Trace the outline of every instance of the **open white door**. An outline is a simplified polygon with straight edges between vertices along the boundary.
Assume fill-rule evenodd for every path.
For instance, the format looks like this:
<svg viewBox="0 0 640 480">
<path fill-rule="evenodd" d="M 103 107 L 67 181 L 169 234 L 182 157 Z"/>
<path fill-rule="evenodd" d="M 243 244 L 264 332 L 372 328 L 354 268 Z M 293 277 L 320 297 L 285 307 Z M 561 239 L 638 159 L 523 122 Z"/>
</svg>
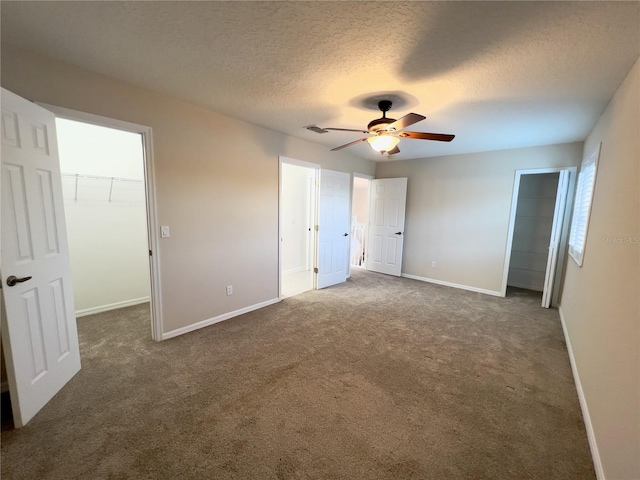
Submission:
<svg viewBox="0 0 640 480">
<path fill-rule="evenodd" d="M 318 260 L 317 285 L 318 289 L 345 282 L 347 277 L 347 271 L 349 223 L 350 214 L 349 209 L 350 175 L 346 173 L 321 169 L 320 178 L 318 225 Z"/>
<path fill-rule="evenodd" d="M 568 190 L 569 180 L 569 171 L 562 169 L 559 173 L 559 177 L 550 239 L 549 250 L 546 269 L 542 300 L 542 305 L 545 309 L 550 307 L 553 291 L 553 287 L 554 281 L 563 222 Z"/>
<path fill-rule="evenodd" d="M 366 257 L 367 270 L 398 276 L 401 276 L 407 183 L 407 178 L 373 179 L 370 188 L 368 250 Z"/>
<path fill-rule="evenodd" d="M 2 216 L 1 248 L 2 268 L 2 289 L 6 313 L 2 317 L 2 336 L 15 426 L 19 428 L 25 425 L 80 369 L 80 357 L 76 325 L 64 213 L 54 114 L 2 88 L 2 180 L 1 184 Z"/>
</svg>

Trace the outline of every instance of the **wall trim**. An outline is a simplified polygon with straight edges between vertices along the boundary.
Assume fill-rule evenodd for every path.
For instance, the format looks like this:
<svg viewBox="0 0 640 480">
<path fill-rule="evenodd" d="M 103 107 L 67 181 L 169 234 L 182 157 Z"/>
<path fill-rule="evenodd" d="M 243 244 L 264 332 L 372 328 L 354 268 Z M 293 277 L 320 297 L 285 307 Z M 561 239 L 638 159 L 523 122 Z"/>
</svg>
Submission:
<svg viewBox="0 0 640 480">
<path fill-rule="evenodd" d="M 456 288 L 475 292 L 489 295 L 502 297 L 503 295 L 498 291 L 489 290 L 450 282 L 435 279 L 403 273 L 402 272 L 401 277 L 402 277 L 425 282 Z"/>
<path fill-rule="evenodd" d="M 581 383 L 566 324 L 564 315 L 561 305 L 558 309 L 560 318 L 573 376 L 580 404 L 589 444 L 597 479 L 600 480 L 605 480 L 605 475 L 600 457 L 596 439 L 583 389 Z"/>
<path fill-rule="evenodd" d="M 150 302 L 150 296 L 140 298 L 123 301 L 105 305 L 78 310 L 75 313 L 76 318 L 77 318 L 89 315 L 108 311 Z"/>
<path fill-rule="evenodd" d="M 287 275 L 301 272 L 307 270 L 306 266 L 301 266 L 286 270 L 284 270 L 282 271 L 282 275 Z"/>
<path fill-rule="evenodd" d="M 183 327 L 163 333 L 162 340 L 166 340 L 178 336 L 203 328 L 240 315 L 280 302 L 281 298 L 275 298 L 262 302 L 227 313 L 208 319 Z"/>
</svg>

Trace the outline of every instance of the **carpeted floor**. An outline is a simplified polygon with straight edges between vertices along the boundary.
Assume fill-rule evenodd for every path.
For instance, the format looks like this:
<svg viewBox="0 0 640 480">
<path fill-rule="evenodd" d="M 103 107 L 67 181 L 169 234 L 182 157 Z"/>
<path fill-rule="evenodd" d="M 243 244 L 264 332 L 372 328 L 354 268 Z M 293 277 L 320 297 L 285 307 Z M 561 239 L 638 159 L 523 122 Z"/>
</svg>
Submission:
<svg viewBox="0 0 640 480">
<path fill-rule="evenodd" d="M 159 344 L 151 341 L 147 306 L 139 306 L 78 319 L 83 369 L 24 429 L 2 432 L 1 473 L 5 479 L 225 479 L 263 479 L 312 478 L 325 479 L 595 479 L 585 431 L 557 311 L 540 308 L 539 298 L 517 290 L 505 299 L 405 279 L 357 271 L 346 284 L 286 299 L 280 303 Z"/>
</svg>

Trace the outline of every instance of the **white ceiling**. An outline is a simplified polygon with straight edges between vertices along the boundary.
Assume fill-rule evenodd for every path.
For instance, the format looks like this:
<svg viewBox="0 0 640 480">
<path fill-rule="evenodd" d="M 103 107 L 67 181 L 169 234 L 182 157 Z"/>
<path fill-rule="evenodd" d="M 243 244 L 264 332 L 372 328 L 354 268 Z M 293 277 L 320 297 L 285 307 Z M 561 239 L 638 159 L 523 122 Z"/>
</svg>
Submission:
<svg viewBox="0 0 640 480">
<path fill-rule="evenodd" d="M 1 41 L 55 57 L 124 81 L 154 90 L 287 134 L 334 147 L 359 138 L 359 134 L 342 132 L 315 134 L 302 128 L 308 124 L 361 129 L 380 113 L 367 107 L 363 99 L 388 93 L 405 103 L 389 115 L 396 118 L 413 111 L 428 117 L 408 130 L 457 134 L 452 143 L 402 139 L 397 160 L 583 140 L 640 54 L 640 2 L 314 2 L 2 2 Z M 383 159 L 365 143 L 350 147 L 350 154 L 375 160 Z"/>
</svg>

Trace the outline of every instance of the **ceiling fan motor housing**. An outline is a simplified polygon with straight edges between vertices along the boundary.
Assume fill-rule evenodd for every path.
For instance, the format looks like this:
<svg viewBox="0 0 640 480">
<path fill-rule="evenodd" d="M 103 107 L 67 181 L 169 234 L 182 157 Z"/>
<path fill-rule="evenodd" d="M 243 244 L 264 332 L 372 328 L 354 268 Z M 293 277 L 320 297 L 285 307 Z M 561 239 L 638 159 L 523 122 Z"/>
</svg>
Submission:
<svg viewBox="0 0 640 480">
<path fill-rule="evenodd" d="M 385 130 L 388 125 L 396 121 L 395 119 L 391 118 L 381 117 L 383 118 L 376 119 L 372 121 L 368 125 L 368 130 L 372 132 L 376 132 L 381 130 Z"/>
<path fill-rule="evenodd" d="M 387 125 L 388 125 L 396 121 L 396 119 L 388 118 L 386 116 L 386 112 L 390 110 L 392 105 L 392 102 L 388 100 L 381 100 L 378 104 L 378 108 L 383 112 L 383 116 L 370 122 L 368 125 L 368 130 L 372 132 L 377 132 L 386 129 Z"/>
</svg>

